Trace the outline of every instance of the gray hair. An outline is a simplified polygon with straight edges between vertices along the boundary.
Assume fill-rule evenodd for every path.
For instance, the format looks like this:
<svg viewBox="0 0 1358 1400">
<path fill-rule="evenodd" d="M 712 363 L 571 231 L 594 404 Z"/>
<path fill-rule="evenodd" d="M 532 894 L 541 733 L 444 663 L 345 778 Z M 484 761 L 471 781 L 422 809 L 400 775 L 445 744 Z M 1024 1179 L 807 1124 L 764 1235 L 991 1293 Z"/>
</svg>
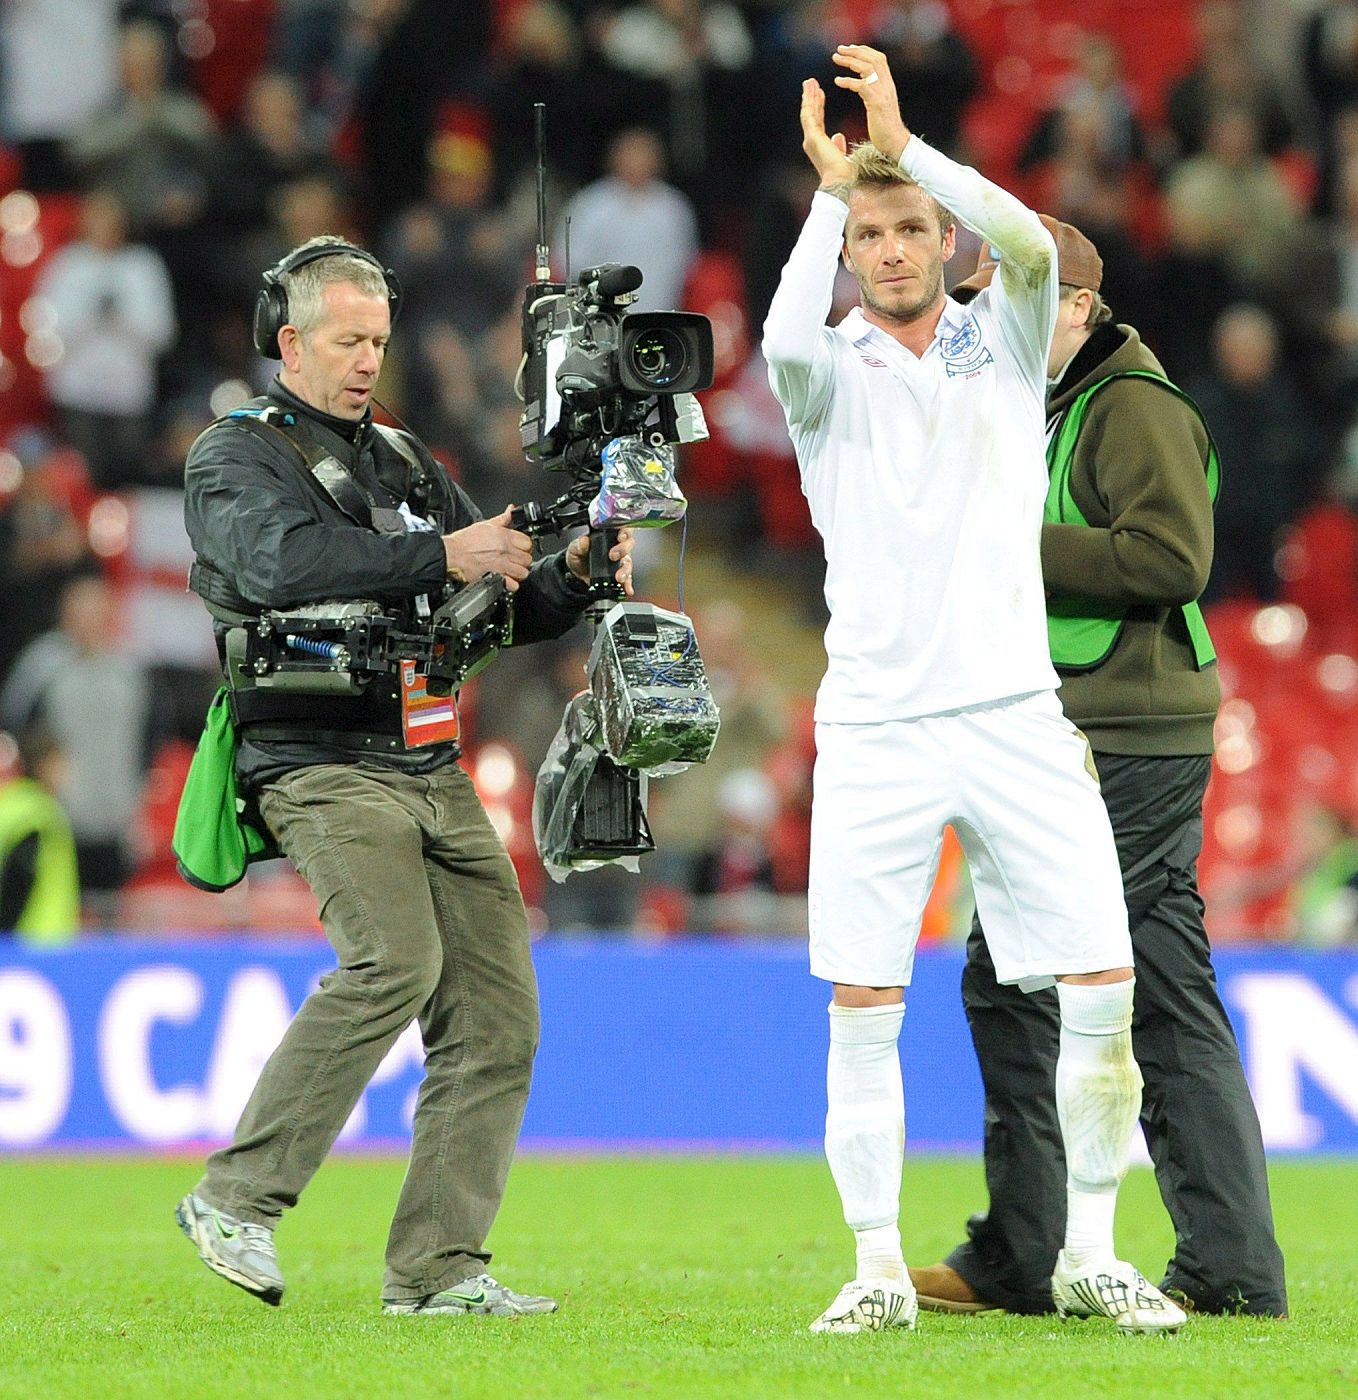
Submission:
<svg viewBox="0 0 1358 1400">
<path fill-rule="evenodd" d="M 287 295 L 288 320 L 303 336 L 313 330 L 325 317 L 324 288 L 341 283 L 352 284 L 365 294 L 387 298 L 389 291 L 385 276 L 373 262 L 349 252 L 341 251 L 331 256 L 322 257 L 294 271 L 282 273 L 279 280 Z M 300 245 L 291 256 L 315 247 L 348 242 L 337 235 L 320 235 Z"/>
</svg>

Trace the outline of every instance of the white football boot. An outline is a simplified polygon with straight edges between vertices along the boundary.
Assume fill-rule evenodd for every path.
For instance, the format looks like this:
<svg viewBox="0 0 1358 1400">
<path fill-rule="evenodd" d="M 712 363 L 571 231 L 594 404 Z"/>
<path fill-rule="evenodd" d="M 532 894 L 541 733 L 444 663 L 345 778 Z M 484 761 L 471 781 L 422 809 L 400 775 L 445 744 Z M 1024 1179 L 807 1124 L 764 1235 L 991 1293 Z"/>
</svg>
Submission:
<svg viewBox="0 0 1358 1400">
<path fill-rule="evenodd" d="M 809 1325 L 813 1333 L 856 1333 L 896 1328 L 915 1329 L 918 1310 L 916 1291 L 907 1278 L 895 1281 L 883 1279 L 852 1280 L 845 1284 L 829 1307 Z"/>
<path fill-rule="evenodd" d="M 1064 1317 L 1106 1317 L 1113 1321 L 1119 1331 L 1127 1335 L 1172 1333 L 1188 1321 L 1186 1313 L 1145 1278 L 1133 1265 L 1111 1258 L 1079 1268 L 1069 1267 L 1063 1250 L 1058 1257 L 1052 1281 L 1052 1293 L 1057 1312 Z"/>
</svg>

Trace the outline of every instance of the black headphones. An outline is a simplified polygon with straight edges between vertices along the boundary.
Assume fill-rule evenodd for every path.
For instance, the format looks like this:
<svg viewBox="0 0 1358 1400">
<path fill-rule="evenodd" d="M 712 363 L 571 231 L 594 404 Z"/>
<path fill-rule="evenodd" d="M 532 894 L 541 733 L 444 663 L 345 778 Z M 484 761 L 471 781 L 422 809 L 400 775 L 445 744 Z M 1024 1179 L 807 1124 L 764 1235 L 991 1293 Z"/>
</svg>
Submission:
<svg viewBox="0 0 1358 1400">
<path fill-rule="evenodd" d="M 319 260 L 336 255 L 349 255 L 365 261 L 381 272 L 386 284 L 391 320 L 394 325 L 401 304 L 402 290 L 399 280 L 393 270 L 383 267 L 380 261 L 364 249 L 342 240 L 296 249 L 263 274 L 263 285 L 256 299 L 253 321 L 253 343 L 260 356 L 271 359 L 282 359 L 277 335 L 289 319 L 287 293 L 281 278 Z"/>
</svg>

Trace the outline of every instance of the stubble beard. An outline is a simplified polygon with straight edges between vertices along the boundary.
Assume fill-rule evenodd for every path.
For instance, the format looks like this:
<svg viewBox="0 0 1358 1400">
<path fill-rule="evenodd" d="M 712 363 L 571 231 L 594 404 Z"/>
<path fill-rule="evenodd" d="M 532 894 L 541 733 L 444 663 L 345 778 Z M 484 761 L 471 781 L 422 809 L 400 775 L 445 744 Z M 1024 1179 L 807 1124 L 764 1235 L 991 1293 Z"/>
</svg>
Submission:
<svg viewBox="0 0 1358 1400">
<path fill-rule="evenodd" d="M 943 281 L 943 273 L 941 262 L 935 269 L 925 292 L 916 300 L 904 306 L 897 304 L 889 305 L 876 296 L 871 286 L 859 277 L 860 292 L 863 305 L 883 320 L 902 325 L 909 324 L 918 319 L 935 305 L 939 297 Z"/>
</svg>

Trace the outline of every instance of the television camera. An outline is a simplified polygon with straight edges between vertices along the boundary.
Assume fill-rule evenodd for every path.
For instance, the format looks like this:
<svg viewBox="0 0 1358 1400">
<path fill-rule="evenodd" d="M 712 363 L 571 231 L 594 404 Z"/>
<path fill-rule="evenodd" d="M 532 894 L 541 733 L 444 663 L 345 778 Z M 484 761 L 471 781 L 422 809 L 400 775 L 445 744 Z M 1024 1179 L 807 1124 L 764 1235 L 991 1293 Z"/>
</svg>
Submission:
<svg viewBox="0 0 1358 1400">
<path fill-rule="evenodd" d="M 630 311 L 643 276 L 633 265 L 605 264 L 586 268 L 570 283 L 552 281 L 546 240 L 544 108 L 535 106 L 538 157 L 538 237 L 535 281 L 525 290 L 521 323 L 523 358 L 517 387 L 522 400 L 521 445 L 527 458 L 574 481 L 554 503 L 520 506 L 511 523 L 528 534 L 541 535 L 588 523 L 591 537 L 591 621 L 597 631 L 586 668 L 589 686 L 568 705 L 560 730 L 538 775 L 533 823 L 540 855 L 553 879 L 611 860 L 629 863 L 654 847 L 645 816 L 647 780 L 707 760 L 720 724 L 690 619 L 645 603 L 620 603 L 607 557 L 618 527 L 667 526 L 687 508 L 673 476 L 673 447 L 707 437 L 695 391 L 711 386 L 714 365 L 712 330 L 706 316 L 680 311 Z"/>
</svg>

